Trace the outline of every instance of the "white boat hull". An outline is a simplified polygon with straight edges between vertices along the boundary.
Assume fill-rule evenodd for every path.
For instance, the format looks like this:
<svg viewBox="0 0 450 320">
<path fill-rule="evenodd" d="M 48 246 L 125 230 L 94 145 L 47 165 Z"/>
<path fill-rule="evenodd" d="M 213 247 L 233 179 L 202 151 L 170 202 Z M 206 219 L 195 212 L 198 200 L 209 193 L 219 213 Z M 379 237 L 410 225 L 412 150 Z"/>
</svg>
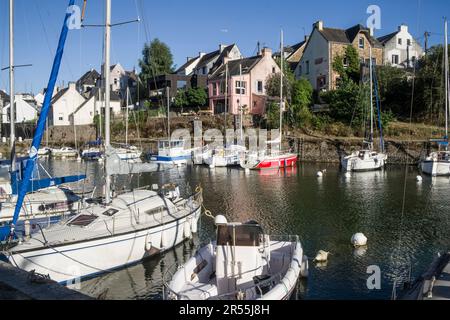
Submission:
<svg viewBox="0 0 450 320">
<path fill-rule="evenodd" d="M 188 238 L 185 228 L 188 222 L 192 233 L 197 233 L 197 224 L 201 214 L 200 208 L 183 218 L 161 225 L 139 231 L 97 239 L 41 249 L 12 253 L 8 258 L 13 265 L 26 271 L 34 270 L 41 274 L 50 275 L 51 279 L 63 284 L 72 284 L 83 279 L 93 277 L 102 273 L 129 265 L 137 263 L 143 259 L 165 251 L 181 243 Z"/>
<path fill-rule="evenodd" d="M 366 159 L 362 159 L 357 156 L 352 156 L 346 157 L 342 159 L 341 164 L 344 170 L 348 172 L 369 171 L 374 171 L 382 169 L 385 166 L 387 158 L 385 154 L 378 154 L 377 156 Z"/>
<path fill-rule="evenodd" d="M 423 173 L 433 176 L 450 176 L 450 161 L 438 161 L 430 160 L 428 161 L 423 161 L 421 164 L 421 169 Z"/>
</svg>

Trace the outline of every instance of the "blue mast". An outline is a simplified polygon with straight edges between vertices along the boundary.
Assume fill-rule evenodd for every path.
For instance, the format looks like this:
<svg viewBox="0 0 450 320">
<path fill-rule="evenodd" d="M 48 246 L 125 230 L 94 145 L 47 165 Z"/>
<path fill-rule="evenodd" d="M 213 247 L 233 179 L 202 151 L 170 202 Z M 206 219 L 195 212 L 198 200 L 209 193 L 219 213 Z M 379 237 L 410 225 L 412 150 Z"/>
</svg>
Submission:
<svg viewBox="0 0 450 320">
<path fill-rule="evenodd" d="M 21 183 L 13 219 L 10 225 L 0 229 L 0 237 L 4 239 L 9 236 L 13 236 L 14 232 L 15 226 L 19 218 L 20 212 L 32 178 L 35 165 L 38 158 L 38 152 L 45 129 L 48 115 L 51 105 L 52 95 L 57 79 L 63 55 L 65 43 L 66 41 L 69 29 L 68 24 L 72 14 L 69 9 L 67 10 L 59 40 L 59 42 L 46 92 L 44 102 L 38 122 L 37 127 L 30 151 L 30 159 L 26 165 L 25 173 L 23 177 L 23 183 Z M 75 0 L 69 0 L 69 7 L 74 5 Z"/>
</svg>

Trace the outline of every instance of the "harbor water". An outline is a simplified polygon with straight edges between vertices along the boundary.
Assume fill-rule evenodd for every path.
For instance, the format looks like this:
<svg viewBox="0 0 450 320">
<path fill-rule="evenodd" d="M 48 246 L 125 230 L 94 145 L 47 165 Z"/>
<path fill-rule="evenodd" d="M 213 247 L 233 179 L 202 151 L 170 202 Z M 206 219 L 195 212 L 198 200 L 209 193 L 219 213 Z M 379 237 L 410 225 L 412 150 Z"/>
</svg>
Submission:
<svg viewBox="0 0 450 320">
<path fill-rule="evenodd" d="M 297 299 L 391 299 L 394 283 L 399 284 L 409 278 L 410 271 L 413 277 L 420 275 L 431 262 L 437 252 L 447 251 L 450 247 L 448 232 L 450 228 L 450 178 L 425 178 L 419 184 L 416 180 L 419 171 L 414 167 L 391 167 L 383 171 L 362 173 L 355 173 L 348 177 L 335 165 L 302 164 L 298 167 L 280 171 L 247 172 L 232 168 L 217 168 L 213 170 L 200 166 L 188 166 L 131 178 L 123 176 L 116 185 L 139 187 L 155 184 L 178 183 L 186 192 L 200 184 L 204 191 L 204 204 L 214 215 L 223 214 L 231 221 L 257 220 L 269 235 L 299 235 L 307 255 L 311 258 L 309 278 L 299 284 Z M 210 218 L 202 216 L 199 235 L 192 240 L 161 256 L 153 258 L 137 265 L 82 282 L 80 291 L 90 296 L 108 299 L 162 299 L 163 274 L 175 264 L 182 264 L 194 253 L 200 243 L 204 243 L 214 238 L 214 225 Z M 102 189 L 102 163 L 46 160 L 42 163 L 54 176 L 81 173 L 89 177 L 87 182 L 77 188 L 99 193 Z M 354 249 L 350 243 L 351 236 L 358 232 L 364 233 L 369 240 L 366 248 Z M 328 263 L 316 264 L 312 260 L 319 249 L 331 252 Z M 380 270 L 380 288 L 369 289 L 368 280 L 373 274 L 374 266 Z M 323 177 L 317 178 L 317 171 L 327 169 Z"/>
</svg>

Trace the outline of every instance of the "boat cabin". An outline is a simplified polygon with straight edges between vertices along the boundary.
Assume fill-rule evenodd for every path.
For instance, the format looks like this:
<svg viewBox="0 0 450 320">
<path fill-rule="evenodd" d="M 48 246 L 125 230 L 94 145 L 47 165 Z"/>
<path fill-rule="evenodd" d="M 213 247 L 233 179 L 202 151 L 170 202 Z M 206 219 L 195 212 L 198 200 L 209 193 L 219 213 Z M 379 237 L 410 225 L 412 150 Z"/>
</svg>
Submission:
<svg viewBox="0 0 450 320">
<path fill-rule="evenodd" d="M 159 156 L 168 157 L 180 156 L 185 154 L 185 141 L 183 140 L 161 140 L 159 141 L 158 142 L 158 154 Z"/>
<path fill-rule="evenodd" d="M 218 225 L 217 234 L 217 248 L 215 266 L 216 264 L 216 277 L 217 293 L 219 296 L 224 295 L 248 288 L 254 287 L 255 285 L 266 272 L 268 259 L 264 255 L 265 250 L 261 250 L 265 242 L 263 230 L 257 223 L 253 222 L 242 224 L 232 224 Z"/>
</svg>

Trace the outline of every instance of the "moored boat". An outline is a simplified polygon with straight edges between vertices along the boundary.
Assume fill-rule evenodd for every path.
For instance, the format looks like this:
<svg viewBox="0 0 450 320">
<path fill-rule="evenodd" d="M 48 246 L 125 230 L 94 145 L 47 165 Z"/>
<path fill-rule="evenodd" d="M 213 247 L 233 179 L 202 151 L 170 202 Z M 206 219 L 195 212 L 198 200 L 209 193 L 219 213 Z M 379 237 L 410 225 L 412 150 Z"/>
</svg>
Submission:
<svg viewBox="0 0 450 320">
<path fill-rule="evenodd" d="M 296 289 L 299 278 L 308 276 L 308 260 L 304 253 L 298 236 L 276 237 L 266 235 L 260 225 L 255 222 L 239 223 L 228 223 L 223 216 L 216 217 L 217 233 L 216 241 L 201 248 L 196 254 L 174 273 L 169 282 L 165 284 L 165 298 L 173 300 L 288 300 Z"/>
<path fill-rule="evenodd" d="M 69 147 L 62 147 L 64 148 L 55 149 L 51 149 L 51 156 L 57 158 L 64 158 L 62 157 L 71 158 L 75 158 L 79 156 L 79 154 L 77 150 L 73 148 Z"/>
<path fill-rule="evenodd" d="M 385 166 L 387 158 L 386 154 L 381 153 L 371 150 L 363 150 L 359 151 L 354 151 L 351 155 L 343 157 L 341 160 L 341 165 L 344 170 L 348 172 L 355 171 L 353 172 L 364 171 L 369 171 L 380 170 Z"/>
</svg>

